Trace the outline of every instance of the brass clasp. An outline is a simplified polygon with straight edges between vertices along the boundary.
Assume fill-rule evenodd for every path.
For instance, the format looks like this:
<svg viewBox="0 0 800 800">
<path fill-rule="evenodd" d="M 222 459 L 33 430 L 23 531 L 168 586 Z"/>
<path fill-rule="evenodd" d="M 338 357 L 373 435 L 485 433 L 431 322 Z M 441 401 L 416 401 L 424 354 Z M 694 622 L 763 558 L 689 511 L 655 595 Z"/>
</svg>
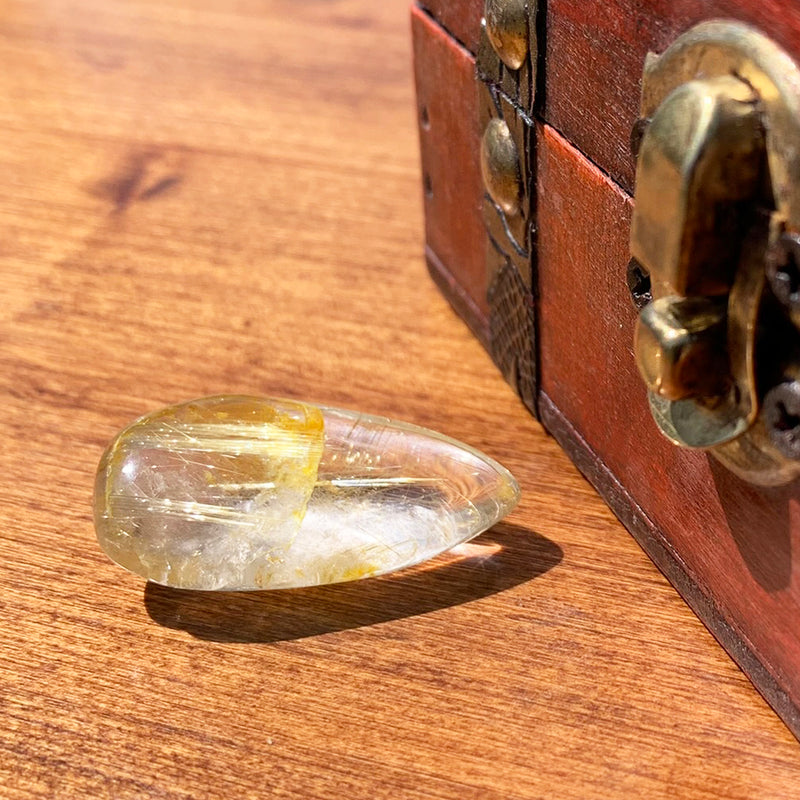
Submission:
<svg viewBox="0 0 800 800">
<path fill-rule="evenodd" d="M 773 431 L 774 408 L 764 415 L 764 396 L 800 373 L 800 334 L 792 314 L 771 289 L 767 267 L 787 232 L 800 231 L 800 72 L 790 58 L 765 36 L 743 24 L 716 21 L 701 24 L 680 37 L 663 55 L 649 55 L 644 70 L 640 128 L 645 130 L 639 149 L 630 251 L 638 269 L 650 275 L 652 300 L 641 311 L 636 330 L 635 351 L 639 370 L 648 388 L 651 411 L 662 432 L 678 445 L 710 450 L 731 469 L 752 482 L 764 485 L 783 484 L 800 474 L 800 416 L 794 450 L 784 423 L 781 431 Z"/>
</svg>

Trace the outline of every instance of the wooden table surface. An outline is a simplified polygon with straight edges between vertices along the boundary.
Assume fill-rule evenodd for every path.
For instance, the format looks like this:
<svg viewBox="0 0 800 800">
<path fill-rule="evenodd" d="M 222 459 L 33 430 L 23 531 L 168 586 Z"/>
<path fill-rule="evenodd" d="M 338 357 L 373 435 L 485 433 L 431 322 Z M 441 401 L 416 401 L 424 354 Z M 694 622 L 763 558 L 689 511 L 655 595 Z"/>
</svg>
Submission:
<svg viewBox="0 0 800 800">
<path fill-rule="evenodd" d="M 0 367 L 4 404 L 0 442 L 0 711 L 0 797 L 61 798 L 784 798 L 800 795 L 800 746 L 554 444 L 530 417 L 431 283 L 422 258 L 422 214 L 406 0 L 10 0 L 0 7 L 1 266 Z M 314 399 L 431 426 L 485 450 L 517 473 L 524 495 L 518 510 L 466 551 L 396 576 L 331 587 L 246 595 L 185 593 L 147 585 L 108 562 L 96 546 L 90 511 L 93 472 L 105 443 L 132 418 L 171 402 L 226 391 Z"/>
</svg>

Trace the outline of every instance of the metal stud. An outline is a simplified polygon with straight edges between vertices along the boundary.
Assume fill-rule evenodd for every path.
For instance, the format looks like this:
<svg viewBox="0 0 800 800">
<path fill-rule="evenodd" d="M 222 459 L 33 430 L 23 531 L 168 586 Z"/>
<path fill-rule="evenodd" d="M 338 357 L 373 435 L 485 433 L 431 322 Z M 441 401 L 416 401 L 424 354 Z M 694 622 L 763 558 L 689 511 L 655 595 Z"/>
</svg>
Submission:
<svg viewBox="0 0 800 800">
<path fill-rule="evenodd" d="M 528 10 L 526 0 L 485 0 L 484 15 L 487 35 L 497 55 L 510 70 L 518 70 L 524 63 L 528 55 L 529 46 Z"/>
<path fill-rule="evenodd" d="M 506 122 L 500 119 L 492 119 L 487 125 L 481 144 L 481 169 L 485 186 L 492 200 L 507 214 L 515 214 L 519 212 L 522 187 L 518 151 L 512 135 Z"/>
</svg>

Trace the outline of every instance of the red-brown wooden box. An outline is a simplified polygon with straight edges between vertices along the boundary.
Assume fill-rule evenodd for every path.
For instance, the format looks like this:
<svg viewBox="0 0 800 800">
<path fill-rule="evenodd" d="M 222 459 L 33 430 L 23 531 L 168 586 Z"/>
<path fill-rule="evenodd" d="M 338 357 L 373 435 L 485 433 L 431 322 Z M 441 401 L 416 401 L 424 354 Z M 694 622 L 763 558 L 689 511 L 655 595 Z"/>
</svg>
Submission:
<svg viewBox="0 0 800 800">
<path fill-rule="evenodd" d="M 535 266 L 509 312 L 523 316 L 529 304 L 533 322 L 513 365 L 504 351 L 503 315 L 510 307 L 494 301 L 486 250 L 491 253 L 479 156 L 485 115 L 475 60 L 484 44 L 482 0 L 421 0 L 411 9 L 426 215 L 426 254 L 432 276 L 526 401 L 652 558 L 794 732 L 800 737 L 800 561 L 792 556 L 800 549 L 799 484 L 765 490 L 739 479 L 706 453 L 676 447 L 660 434 L 652 418 L 632 350 L 637 316 L 626 281 L 635 171 L 629 136 L 639 115 L 642 70 L 647 51 L 660 52 L 695 23 L 714 18 L 738 19 L 756 27 L 800 61 L 800 7 L 783 0 L 540 0 L 534 32 L 539 51 L 532 61 L 533 103 L 519 106 L 532 125 L 528 150 L 531 212 L 530 257 Z M 525 347 L 530 346 L 531 374 L 524 375 Z"/>
</svg>

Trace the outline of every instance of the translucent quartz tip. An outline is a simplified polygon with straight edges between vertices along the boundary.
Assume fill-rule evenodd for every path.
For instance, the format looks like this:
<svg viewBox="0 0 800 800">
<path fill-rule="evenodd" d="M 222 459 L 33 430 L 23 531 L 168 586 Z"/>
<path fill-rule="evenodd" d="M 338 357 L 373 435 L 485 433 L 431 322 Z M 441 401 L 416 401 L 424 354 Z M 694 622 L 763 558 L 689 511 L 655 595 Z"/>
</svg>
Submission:
<svg viewBox="0 0 800 800">
<path fill-rule="evenodd" d="M 495 524 L 517 504 L 520 490 L 512 475 L 502 466 L 476 450 L 435 432 L 382 418 L 287 400 L 223 395 L 192 401 L 146 415 L 121 432 L 109 446 L 98 467 L 94 504 L 96 530 L 101 547 L 113 561 L 148 580 L 168 586 L 201 590 L 255 590 L 319 585 L 377 575 L 419 563 L 473 537 Z"/>
</svg>

